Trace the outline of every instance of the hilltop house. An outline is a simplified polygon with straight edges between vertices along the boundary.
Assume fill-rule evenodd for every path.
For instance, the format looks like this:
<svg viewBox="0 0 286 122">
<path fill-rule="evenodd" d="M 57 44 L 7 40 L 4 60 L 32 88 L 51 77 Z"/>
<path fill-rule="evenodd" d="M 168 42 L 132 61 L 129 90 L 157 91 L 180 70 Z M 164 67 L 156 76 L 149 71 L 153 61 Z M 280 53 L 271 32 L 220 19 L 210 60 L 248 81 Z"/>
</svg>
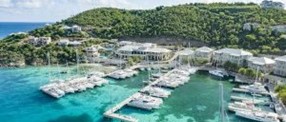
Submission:
<svg viewBox="0 0 286 122">
<path fill-rule="evenodd" d="M 248 59 L 247 62 L 248 67 L 255 70 L 259 70 L 264 73 L 269 73 L 273 71 L 275 65 L 275 61 L 271 59 L 264 57 L 252 57 Z"/>
<path fill-rule="evenodd" d="M 197 48 L 194 53 L 194 56 L 197 58 L 205 59 L 209 61 L 210 61 L 213 53 L 214 49 L 204 46 L 203 47 Z"/>
<path fill-rule="evenodd" d="M 72 25 L 74 26 L 69 27 L 71 26 L 64 26 L 63 29 L 66 30 L 70 31 L 74 33 L 77 33 L 82 31 L 82 28 L 81 27 L 77 25 Z"/>
<path fill-rule="evenodd" d="M 171 50 L 165 48 L 159 47 L 155 44 L 151 43 L 131 43 L 127 42 L 129 43 L 122 44 L 120 45 L 125 45 L 121 47 L 115 52 L 118 57 L 122 58 L 126 58 L 134 56 L 138 56 L 145 60 L 153 60 L 157 61 L 161 60 L 165 60 L 169 59 L 172 55 L 172 54 Z"/>
<path fill-rule="evenodd" d="M 30 36 L 32 37 L 29 37 L 28 43 L 33 45 L 36 46 L 43 46 L 49 44 L 51 41 L 51 37 L 36 37 Z"/>
<path fill-rule="evenodd" d="M 262 1 L 262 2 L 260 6 L 263 8 L 267 8 L 265 9 L 271 8 L 280 9 L 284 9 L 284 4 L 281 2 L 275 2 L 271 0 L 266 0 Z"/>
<path fill-rule="evenodd" d="M 286 55 L 284 56 L 283 56 L 275 58 L 276 63 L 274 68 L 274 72 L 272 72 L 276 75 L 282 76 L 286 76 Z"/>
<path fill-rule="evenodd" d="M 100 52 L 99 54 L 97 47 L 96 49 L 96 46 L 90 46 L 92 47 L 88 47 L 84 49 L 84 50 L 86 54 L 87 59 L 89 63 L 95 62 L 96 58 L 98 58 L 100 56 Z"/>
<path fill-rule="evenodd" d="M 249 58 L 253 56 L 253 54 L 249 52 L 239 49 L 225 48 L 223 49 L 219 49 L 221 50 L 214 51 L 213 58 L 213 63 L 216 65 L 224 65 L 224 63 L 228 61 L 232 63 L 234 63 L 241 66 L 244 65 L 244 61 L 248 60 Z"/>
</svg>

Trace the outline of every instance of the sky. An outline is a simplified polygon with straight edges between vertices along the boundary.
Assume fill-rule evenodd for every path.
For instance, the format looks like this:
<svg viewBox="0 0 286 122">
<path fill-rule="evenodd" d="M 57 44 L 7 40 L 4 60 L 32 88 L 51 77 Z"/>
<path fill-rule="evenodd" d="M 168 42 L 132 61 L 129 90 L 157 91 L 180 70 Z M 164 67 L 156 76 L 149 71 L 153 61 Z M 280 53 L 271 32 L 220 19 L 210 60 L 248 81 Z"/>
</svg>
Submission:
<svg viewBox="0 0 286 122">
<path fill-rule="evenodd" d="M 53 22 L 60 21 L 83 11 L 88 10 L 93 8 L 104 7 L 112 7 L 128 9 L 151 9 L 157 6 L 168 6 L 181 4 L 198 2 L 202 3 L 221 2 L 227 2 L 231 3 L 236 2 L 250 2 L 259 3 L 263 0 L 0 0 L 0 22 Z M 282 2 L 286 4 L 286 0 L 273 0 Z"/>
</svg>

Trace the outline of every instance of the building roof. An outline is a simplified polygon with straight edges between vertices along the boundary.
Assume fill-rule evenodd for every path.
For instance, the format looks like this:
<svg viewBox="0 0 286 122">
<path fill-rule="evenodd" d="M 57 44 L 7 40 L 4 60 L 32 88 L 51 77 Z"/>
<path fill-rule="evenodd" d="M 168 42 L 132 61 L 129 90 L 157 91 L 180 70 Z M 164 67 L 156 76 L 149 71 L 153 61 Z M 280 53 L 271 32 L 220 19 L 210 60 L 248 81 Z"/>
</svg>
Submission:
<svg viewBox="0 0 286 122">
<path fill-rule="evenodd" d="M 228 54 L 234 56 L 246 56 L 247 55 L 252 56 L 253 54 L 247 51 L 245 51 L 241 49 L 236 49 L 228 48 L 225 48 L 215 51 L 215 53 L 221 53 Z"/>
<path fill-rule="evenodd" d="M 214 49 L 204 46 L 199 48 L 198 48 L 194 51 L 199 52 L 206 52 L 206 53 L 214 51 Z"/>
<path fill-rule="evenodd" d="M 152 45 L 150 44 L 152 43 L 141 44 L 137 43 L 139 44 L 130 45 L 126 45 L 119 48 L 118 51 L 135 51 L 150 52 L 158 53 L 163 52 L 172 52 L 168 49 L 159 47 Z"/>
<path fill-rule="evenodd" d="M 286 62 L 286 55 L 283 56 L 275 58 L 275 61 L 282 61 Z"/>
<path fill-rule="evenodd" d="M 274 64 L 275 62 L 275 61 L 269 58 L 263 57 L 252 57 L 248 60 L 250 61 L 254 64 L 261 65 Z"/>
<path fill-rule="evenodd" d="M 188 56 L 193 54 L 195 52 L 193 50 L 189 49 L 185 49 L 178 52 L 179 56 L 180 55 Z"/>
</svg>

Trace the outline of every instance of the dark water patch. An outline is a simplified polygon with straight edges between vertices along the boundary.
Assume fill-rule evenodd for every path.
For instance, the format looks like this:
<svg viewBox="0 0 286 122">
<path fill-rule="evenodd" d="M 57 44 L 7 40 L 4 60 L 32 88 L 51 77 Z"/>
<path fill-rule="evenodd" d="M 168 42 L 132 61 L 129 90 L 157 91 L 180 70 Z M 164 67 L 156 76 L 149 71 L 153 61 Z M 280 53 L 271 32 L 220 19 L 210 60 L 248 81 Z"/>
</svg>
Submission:
<svg viewBox="0 0 286 122">
<path fill-rule="evenodd" d="M 77 100 L 69 100 L 69 103 L 74 106 L 81 106 L 82 104 L 81 103 L 76 101 Z"/>
<path fill-rule="evenodd" d="M 52 104 L 51 107 L 52 109 L 61 110 L 65 109 L 65 107 L 61 104 L 57 102 L 56 102 Z"/>
<path fill-rule="evenodd" d="M 49 122 L 93 122 L 93 120 L 91 116 L 86 113 L 85 113 L 83 114 L 82 114 L 78 116 L 70 116 L 68 115 L 62 116 L 56 119 L 48 121 Z"/>
</svg>

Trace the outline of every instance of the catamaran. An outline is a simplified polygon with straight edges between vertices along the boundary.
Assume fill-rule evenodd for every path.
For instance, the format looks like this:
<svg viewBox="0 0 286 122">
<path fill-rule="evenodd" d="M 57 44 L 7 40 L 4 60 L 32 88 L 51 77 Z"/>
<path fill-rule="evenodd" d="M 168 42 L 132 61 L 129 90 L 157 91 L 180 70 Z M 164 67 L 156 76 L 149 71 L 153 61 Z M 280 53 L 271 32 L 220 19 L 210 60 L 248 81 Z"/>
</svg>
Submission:
<svg viewBox="0 0 286 122">
<path fill-rule="evenodd" d="M 164 101 L 160 98 L 157 98 L 142 94 L 138 94 L 138 96 L 136 96 L 126 105 L 139 108 L 148 110 L 157 109 L 158 109 L 163 102 Z"/>
</svg>

